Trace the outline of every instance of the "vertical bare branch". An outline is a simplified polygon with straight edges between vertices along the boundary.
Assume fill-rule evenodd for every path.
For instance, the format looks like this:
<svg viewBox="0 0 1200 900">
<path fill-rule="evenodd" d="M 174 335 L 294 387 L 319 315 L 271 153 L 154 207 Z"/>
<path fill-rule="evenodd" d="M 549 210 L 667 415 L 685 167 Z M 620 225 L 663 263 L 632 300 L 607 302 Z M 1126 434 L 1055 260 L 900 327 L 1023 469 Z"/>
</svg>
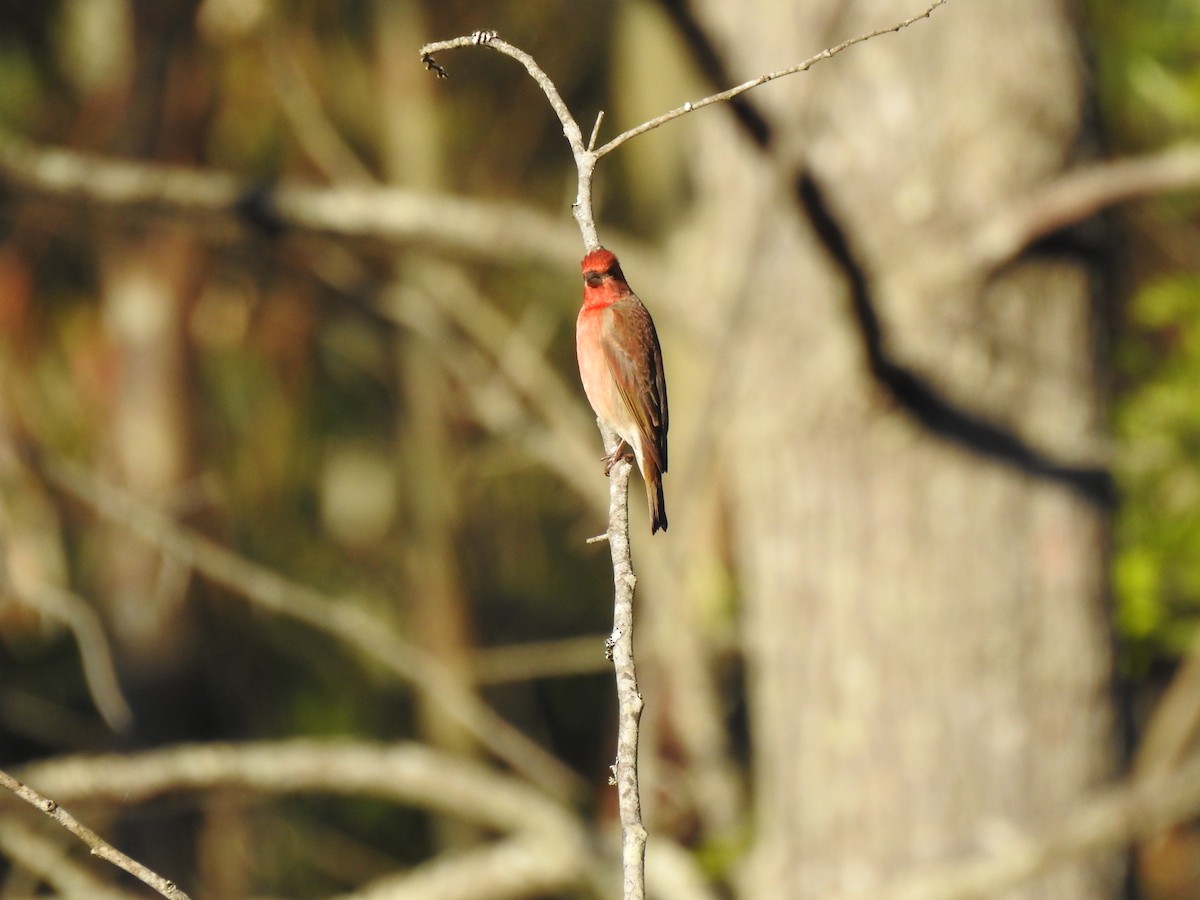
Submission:
<svg viewBox="0 0 1200 900">
<path fill-rule="evenodd" d="M 618 793 L 623 839 L 623 866 L 624 898 L 638 900 L 645 897 L 645 850 L 647 833 L 641 819 L 637 766 L 639 721 L 643 702 L 637 687 L 633 653 L 633 597 L 636 581 L 630 552 L 628 522 L 628 486 L 630 465 L 625 461 L 611 470 L 608 538 L 613 562 L 614 588 L 614 629 L 610 642 L 616 674 L 619 710 L 618 751 L 614 772 Z M 493 31 L 480 31 L 471 35 L 425 45 L 420 52 L 425 65 L 442 77 L 447 73 L 431 59 L 434 52 L 463 46 L 486 45 L 522 63 L 541 88 L 560 121 L 574 159 L 578 175 L 578 188 L 573 210 L 587 252 L 600 246 L 592 209 L 592 179 L 599 154 L 592 150 L 600 125 L 599 117 L 586 147 L 581 130 L 550 78 L 546 75 L 530 55 L 498 38 Z M 611 453 L 617 444 L 618 437 L 598 422 L 606 450 Z"/>
<path fill-rule="evenodd" d="M 610 546 L 615 586 L 614 627 L 609 643 L 615 670 L 619 705 L 618 722 L 617 757 L 613 768 L 618 795 L 621 825 L 624 892 L 625 900 L 641 900 L 645 894 L 645 853 L 648 834 L 642 821 L 637 763 L 640 723 L 643 701 L 638 688 L 633 650 L 634 598 L 636 579 L 631 560 L 628 515 L 628 484 L 632 466 L 628 461 L 622 461 L 611 470 L 608 542 Z M 607 434 L 605 443 L 608 450 L 615 449 L 618 440 L 615 435 Z"/>
</svg>

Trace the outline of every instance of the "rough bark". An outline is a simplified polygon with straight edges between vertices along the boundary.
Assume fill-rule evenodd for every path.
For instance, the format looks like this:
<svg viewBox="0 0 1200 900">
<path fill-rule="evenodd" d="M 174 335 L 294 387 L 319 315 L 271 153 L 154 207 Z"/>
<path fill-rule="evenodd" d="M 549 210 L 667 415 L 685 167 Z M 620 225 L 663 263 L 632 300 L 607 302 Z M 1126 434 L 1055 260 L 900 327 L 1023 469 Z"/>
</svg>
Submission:
<svg viewBox="0 0 1200 900">
<path fill-rule="evenodd" d="M 757 91 L 753 101 L 772 127 L 766 154 L 727 116 L 707 119 L 694 159 L 703 228 L 679 239 L 697 284 L 685 297 L 711 297 L 699 286 L 745 268 L 739 288 L 694 313 L 730 323 L 717 353 L 731 382 L 720 416 L 744 606 L 755 775 L 756 849 L 745 873 L 745 897 L 806 897 L 882 884 L 910 866 L 956 858 L 1003 836 L 1006 828 L 1034 826 L 1063 811 L 1112 772 L 1111 654 L 1104 610 L 1105 514 L 1076 490 L 965 448 L 918 423 L 873 373 L 845 278 L 832 265 L 795 200 L 791 172 L 812 172 L 869 277 L 886 353 L 953 403 L 998 425 L 1055 461 L 1095 464 L 1101 451 L 1102 411 L 1093 351 L 1094 302 L 1087 267 L 1076 258 L 1026 258 L 988 282 L 955 265 L 953 238 L 1064 168 L 1075 150 L 1082 125 L 1085 89 L 1067 10 L 1059 3 L 1008 0 L 992 3 L 951 3 L 921 27 L 856 48 L 791 84 Z M 921 11 L 898 1 L 727 4 L 700 0 L 695 9 L 736 79 L 785 64 L 836 41 Z M 1019 896 L 1093 899 L 1113 893 L 1116 867 L 1106 861 L 1056 871 Z"/>
</svg>

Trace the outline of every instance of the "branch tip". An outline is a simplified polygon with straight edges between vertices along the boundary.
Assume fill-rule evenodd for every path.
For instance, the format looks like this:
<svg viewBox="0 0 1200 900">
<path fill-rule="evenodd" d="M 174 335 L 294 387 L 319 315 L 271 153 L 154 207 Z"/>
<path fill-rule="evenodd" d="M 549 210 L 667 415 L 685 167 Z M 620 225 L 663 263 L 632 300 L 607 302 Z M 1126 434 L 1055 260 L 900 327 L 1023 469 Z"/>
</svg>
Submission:
<svg viewBox="0 0 1200 900">
<path fill-rule="evenodd" d="M 600 110 L 597 116 L 589 141 L 587 149 L 589 153 L 594 150 L 596 142 L 605 114 L 604 110 Z"/>
<path fill-rule="evenodd" d="M 829 59 L 854 45 L 888 34 L 896 33 L 924 19 L 929 19 L 935 11 L 949 0 L 933 0 L 924 11 L 894 24 L 845 40 L 838 44 L 827 48 L 802 62 L 782 70 L 766 73 L 734 87 L 695 101 L 689 101 L 680 106 L 621 133 L 595 151 L 597 157 L 605 156 L 630 139 L 684 115 L 718 102 L 727 102 L 744 93 L 776 79 L 804 72 L 819 62 Z"/>
<path fill-rule="evenodd" d="M 449 77 L 447 70 L 434 60 L 430 53 L 423 53 L 421 57 L 421 61 L 427 70 L 433 72 L 437 78 L 441 79 Z"/>
</svg>

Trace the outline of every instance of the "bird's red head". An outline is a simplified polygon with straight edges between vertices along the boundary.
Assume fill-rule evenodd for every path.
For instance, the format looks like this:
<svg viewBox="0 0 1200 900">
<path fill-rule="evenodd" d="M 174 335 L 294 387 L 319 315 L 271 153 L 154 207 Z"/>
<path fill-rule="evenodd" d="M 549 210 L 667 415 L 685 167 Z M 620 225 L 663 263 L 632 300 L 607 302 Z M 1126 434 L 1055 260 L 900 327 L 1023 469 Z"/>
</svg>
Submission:
<svg viewBox="0 0 1200 900">
<path fill-rule="evenodd" d="M 604 248 L 599 248 L 588 253 L 581 262 L 581 271 L 588 286 L 597 287 L 605 276 L 624 282 L 624 277 L 616 256 L 610 251 Z"/>
</svg>

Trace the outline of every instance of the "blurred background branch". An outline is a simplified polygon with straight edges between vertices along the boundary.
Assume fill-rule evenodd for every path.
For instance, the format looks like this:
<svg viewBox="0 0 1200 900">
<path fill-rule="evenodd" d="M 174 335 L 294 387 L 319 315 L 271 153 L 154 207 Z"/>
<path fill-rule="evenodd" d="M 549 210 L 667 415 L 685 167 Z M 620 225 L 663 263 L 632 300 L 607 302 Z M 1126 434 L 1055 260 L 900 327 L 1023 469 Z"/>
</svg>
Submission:
<svg viewBox="0 0 1200 900">
<path fill-rule="evenodd" d="M 78 646 L 82 671 L 91 699 L 107 726 L 116 732 L 126 731 L 132 724 L 132 714 L 119 683 L 107 638 L 99 618 L 90 604 L 81 597 L 60 588 L 44 585 L 34 593 L 17 593 L 9 588 L 8 599 L 36 610 L 51 620 L 62 622 L 71 632 Z"/>
<path fill-rule="evenodd" d="M 51 483 L 167 554 L 174 557 L 207 578 L 271 612 L 301 621 L 309 626 L 330 633 L 374 663 L 431 693 L 442 707 L 496 755 L 556 795 L 569 794 L 578 784 L 577 777 L 484 705 L 442 668 L 442 664 L 403 638 L 363 600 L 348 597 L 332 598 L 285 578 L 175 524 L 172 520 L 114 487 L 89 477 L 82 469 L 63 462 L 43 459 L 39 465 Z"/>
<path fill-rule="evenodd" d="M 401 896 L 440 898 L 473 896 L 514 897 L 579 883 L 588 854 L 581 824 L 569 813 L 526 784 L 416 745 L 381 747 L 348 742 L 326 743 L 294 741 L 262 745 L 184 747 L 136 756 L 66 758 L 24 769 L 21 777 L 72 803 L 100 799 L 136 804 L 166 793 L 234 789 L 240 792 L 289 794 L 310 792 L 372 794 L 395 802 L 429 807 L 516 837 L 517 841 L 500 841 L 472 856 L 459 856 L 365 888 L 365 896 L 394 892 Z M 501 859 L 511 864 L 502 874 L 495 868 Z M 481 884 L 493 885 L 481 894 Z"/>
<path fill-rule="evenodd" d="M 15 197 L 54 204 L 74 215 L 117 214 L 139 222 L 173 221 L 191 225 L 213 241 L 234 242 L 257 230 L 272 235 L 289 232 L 424 247 L 506 265 L 521 261 L 556 264 L 579 252 L 573 229 L 558 217 L 514 203 L 491 202 L 427 193 L 401 187 L 340 185 L 336 187 L 259 183 L 216 171 L 106 158 L 59 148 L 40 147 L 9 134 L 0 136 L 0 184 Z"/>
</svg>

